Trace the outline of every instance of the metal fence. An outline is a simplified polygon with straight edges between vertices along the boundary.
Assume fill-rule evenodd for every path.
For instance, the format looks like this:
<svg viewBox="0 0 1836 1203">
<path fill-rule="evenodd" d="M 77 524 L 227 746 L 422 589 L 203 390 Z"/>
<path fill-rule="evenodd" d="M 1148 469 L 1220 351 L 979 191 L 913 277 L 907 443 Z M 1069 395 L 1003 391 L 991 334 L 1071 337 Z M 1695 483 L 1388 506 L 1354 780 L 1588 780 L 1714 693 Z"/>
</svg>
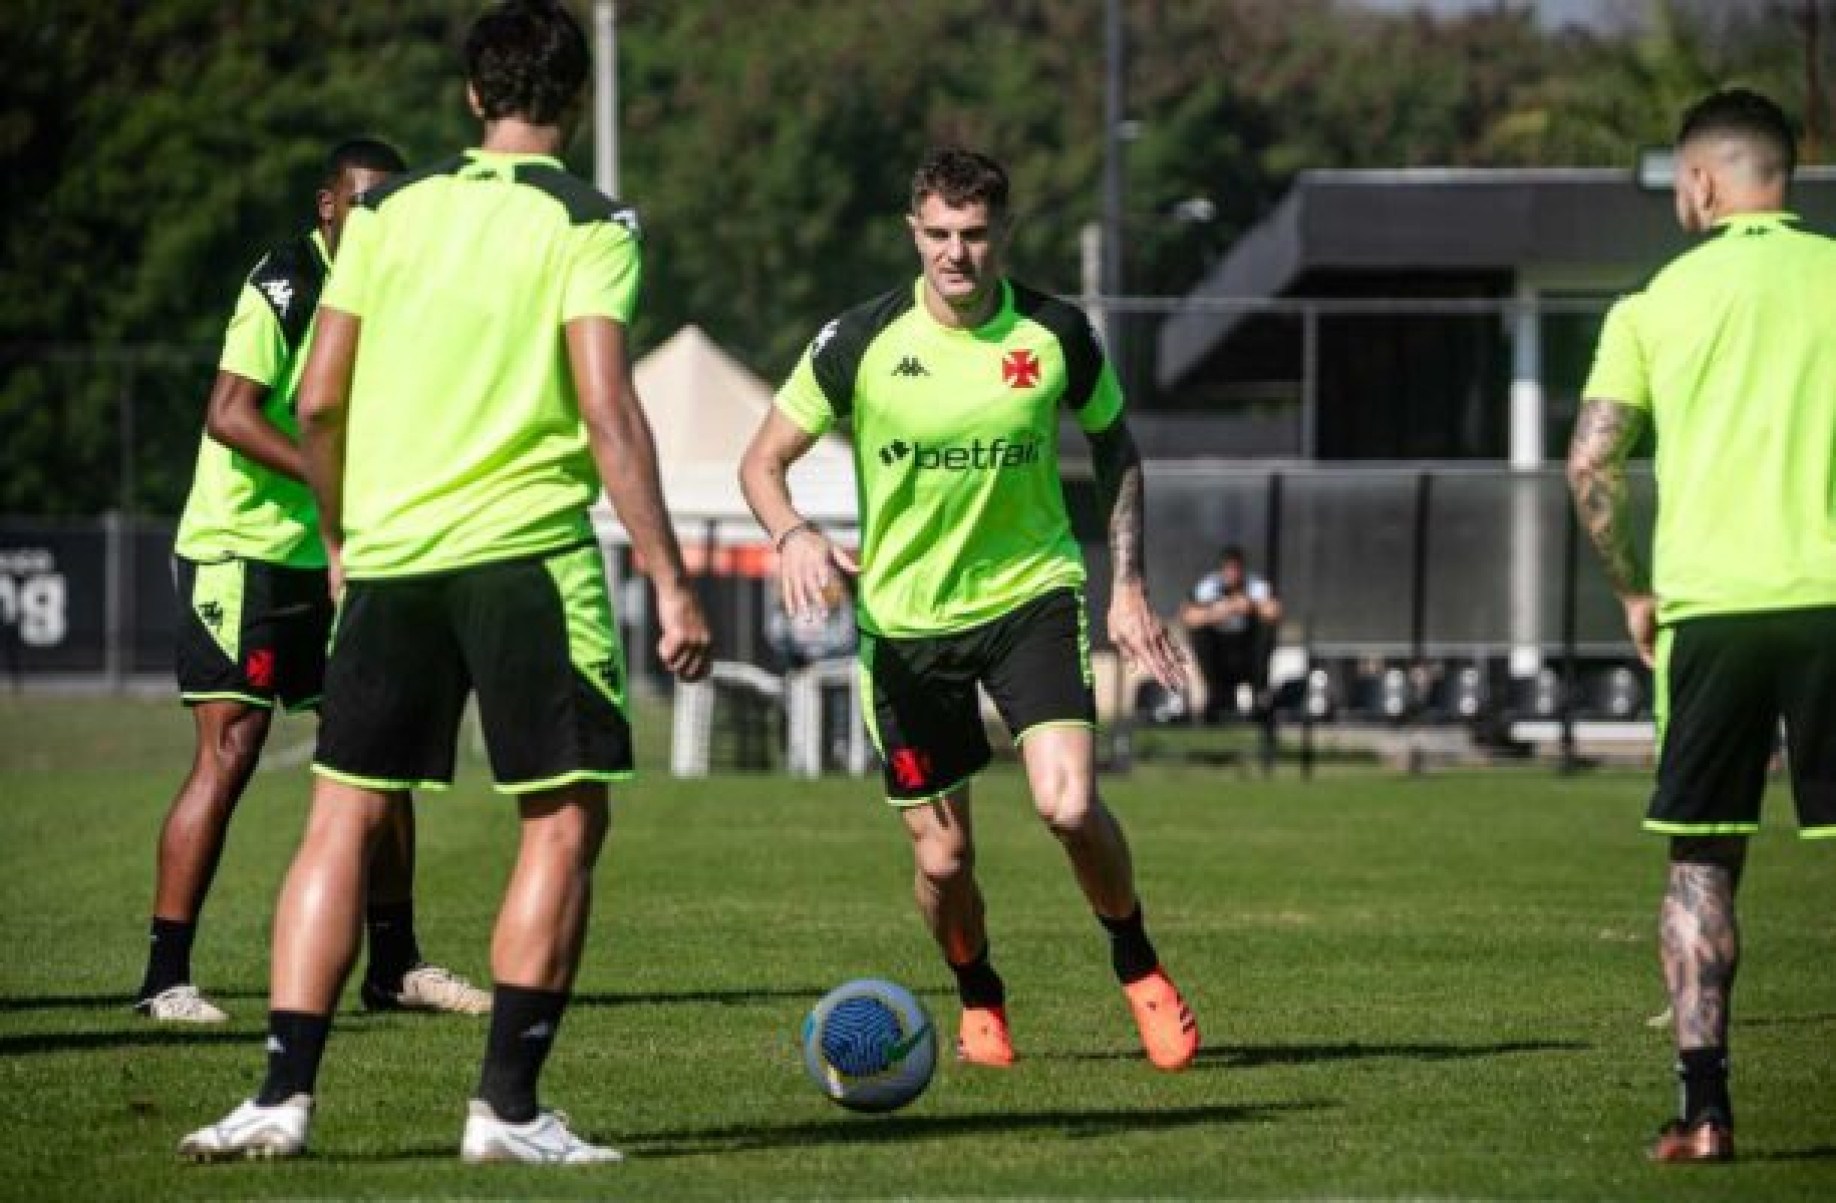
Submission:
<svg viewBox="0 0 1836 1203">
<path fill-rule="evenodd" d="M 1164 462 L 1147 465 L 1150 594 L 1169 613 L 1228 543 L 1245 548 L 1253 571 L 1274 581 L 1287 610 L 1281 642 L 1308 646 L 1317 656 L 1425 659 L 1558 658 L 1571 649 L 1586 659 L 1626 655 L 1619 608 L 1590 554 L 1574 552 L 1565 482 L 1558 471 L 1434 464 L 1359 467 L 1308 465 L 1210 465 Z M 0 619 L 8 666 L 16 672 L 118 674 L 165 670 L 176 611 L 170 584 L 171 520 L 0 518 Z M 713 614 L 719 653 L 728 658 L 770 664 L 770 580 L 727 569 L 717 561 L 703 569 L 702 590 Z M 1091 608 L 1100 617 L 1107 603 L 1107 554 L 1087 484 L 1070 485 L 1091 572 Z M 1648 524 L 1653 489 L 1647 472 L 1633 472 L 1636 514 Z M 691 548 L 706 545 L 698 528 L 683 531 Z M 623 551 L 613 548 L 614 574 L 625 576 Z"/>
</svg>

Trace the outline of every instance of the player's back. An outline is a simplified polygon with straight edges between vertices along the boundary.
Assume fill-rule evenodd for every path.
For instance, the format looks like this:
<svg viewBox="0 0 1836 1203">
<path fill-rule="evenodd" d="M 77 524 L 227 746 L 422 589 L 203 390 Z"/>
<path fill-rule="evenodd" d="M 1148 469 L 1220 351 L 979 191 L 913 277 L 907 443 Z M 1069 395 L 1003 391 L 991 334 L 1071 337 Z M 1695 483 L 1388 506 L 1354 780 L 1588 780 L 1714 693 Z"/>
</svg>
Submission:
<svg viewBox="0 0 1836 1203">
<path fill-rule="evenodd" d="M 1661 508 L 1657 550 L 1658 588 L 1669 616 L 1836 604 L 1836 241 L 1809 232 L 1781 214 L 1756 214 L 1733 217 L 1706 243 L 1680 257 L 1657 276 L 1639 300 L 1637 317 L 1656 429 Z"/>
<path fill-rule="evenodd" d="M 324 302 L 362 320 L 349 407 L 344 515 L 346 571 L 355 579 L 435 571 L 549 551 L 590 536 L 585 510 L 599 491 L 569 370 L 563 325 L 576 317 L 605 316 L 628 322 L 640 272 L 634 222 L 626 211 L 541 156 L 469 152 L 376 188 L 352 214 Z"/>
</svg>

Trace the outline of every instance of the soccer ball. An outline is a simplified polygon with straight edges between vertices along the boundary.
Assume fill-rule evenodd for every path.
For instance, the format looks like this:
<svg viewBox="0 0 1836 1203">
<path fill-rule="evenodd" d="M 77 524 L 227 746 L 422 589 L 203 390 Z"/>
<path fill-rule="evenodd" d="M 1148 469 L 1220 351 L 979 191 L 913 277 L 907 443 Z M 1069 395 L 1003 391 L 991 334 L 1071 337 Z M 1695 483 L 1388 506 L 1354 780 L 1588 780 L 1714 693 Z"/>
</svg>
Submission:
<svg viewBox="0 0 1836 1203">
<path fill-rule="evenodd" d="M 893 1111 L 915 1100 L 927 1088 L 936 1064 L 936 1029 L 919 999 L 899 985 L 880 979 L 858 979 L 841 985 L 824 996 L 803 1021 L 802 1040 L 805 1069 L 812 1081 L 835 1103 L 856 1111 L 878 1112 Z"/>
</svg>

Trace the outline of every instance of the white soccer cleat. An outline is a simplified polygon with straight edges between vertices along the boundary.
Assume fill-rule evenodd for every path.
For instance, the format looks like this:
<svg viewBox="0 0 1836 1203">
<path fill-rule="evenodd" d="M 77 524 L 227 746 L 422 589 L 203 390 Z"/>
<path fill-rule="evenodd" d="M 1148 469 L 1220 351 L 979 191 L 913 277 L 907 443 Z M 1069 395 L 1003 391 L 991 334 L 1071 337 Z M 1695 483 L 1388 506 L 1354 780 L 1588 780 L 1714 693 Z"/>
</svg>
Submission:
<svg viewBox="0 0 1836 1203">
<path fill-rule="evenodd" d="M 462 1139 L 461 1158 L 467 1164 L 510 1163 L 564 1165 L 610 1164 L 621 1162 L 624 1156 L 614 1148 L 589 1144 L 570 1131 L 565 1114 L 555 1111 L 541 1111 L 534 1120 L 521 1124 L 512 1124 L 499 1119 L 490 1105 L 482 1100 L 471 1100 Z"/>
<path fill-rule="evenodd" d="M 169 988 L 151 998 L 136 1002 L 134 1010 L 156 1021 L 200 1025 L 213 1025 L 227 1023 L 230 1015 L 202 996 L 195 984 L 181 984 Z"/>
<path fill-rule="evenodd" d="M 463 977 L 439 966 L 422 964 L 405 973 L 399 990 L 385 992 L 366 980 L 360 993 L 365 1007 L 372 1010 L 398 1009 L 476 1015 L 490 1014 L 492 1003 L 491 993 L 475 986 Z"/>
<path fill-rule="evenodd" d="M 198 1130 L 185 1137 L 178 1146 L 178 1156 L 194 1161 L 209 1162 L 244 1159 L 276 1159 L 300 1156 L 306 1151 L 313 1101 L 312 1096 L 301 1093 L 273 1106 L 262 1106 L 251 1100 L 245 1101 L 218 1123 Z"/>
</svg>

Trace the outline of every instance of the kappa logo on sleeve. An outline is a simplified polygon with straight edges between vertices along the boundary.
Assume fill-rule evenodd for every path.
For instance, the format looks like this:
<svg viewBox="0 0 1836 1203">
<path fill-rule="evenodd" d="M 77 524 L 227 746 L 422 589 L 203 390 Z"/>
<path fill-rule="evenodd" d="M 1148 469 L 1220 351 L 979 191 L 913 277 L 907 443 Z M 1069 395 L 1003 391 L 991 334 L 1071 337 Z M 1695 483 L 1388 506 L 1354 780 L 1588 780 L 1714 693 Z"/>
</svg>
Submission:
<svg viewBox="0 0 1836 1203">
<path fill-rule="evenodd" d="M 270 303 L 284 319 L 288 314 L 289 308 L 294 295 L 291 283 L 283 279 L 263 281 L 259 286 L 267 297 Z"/>
</svg>

